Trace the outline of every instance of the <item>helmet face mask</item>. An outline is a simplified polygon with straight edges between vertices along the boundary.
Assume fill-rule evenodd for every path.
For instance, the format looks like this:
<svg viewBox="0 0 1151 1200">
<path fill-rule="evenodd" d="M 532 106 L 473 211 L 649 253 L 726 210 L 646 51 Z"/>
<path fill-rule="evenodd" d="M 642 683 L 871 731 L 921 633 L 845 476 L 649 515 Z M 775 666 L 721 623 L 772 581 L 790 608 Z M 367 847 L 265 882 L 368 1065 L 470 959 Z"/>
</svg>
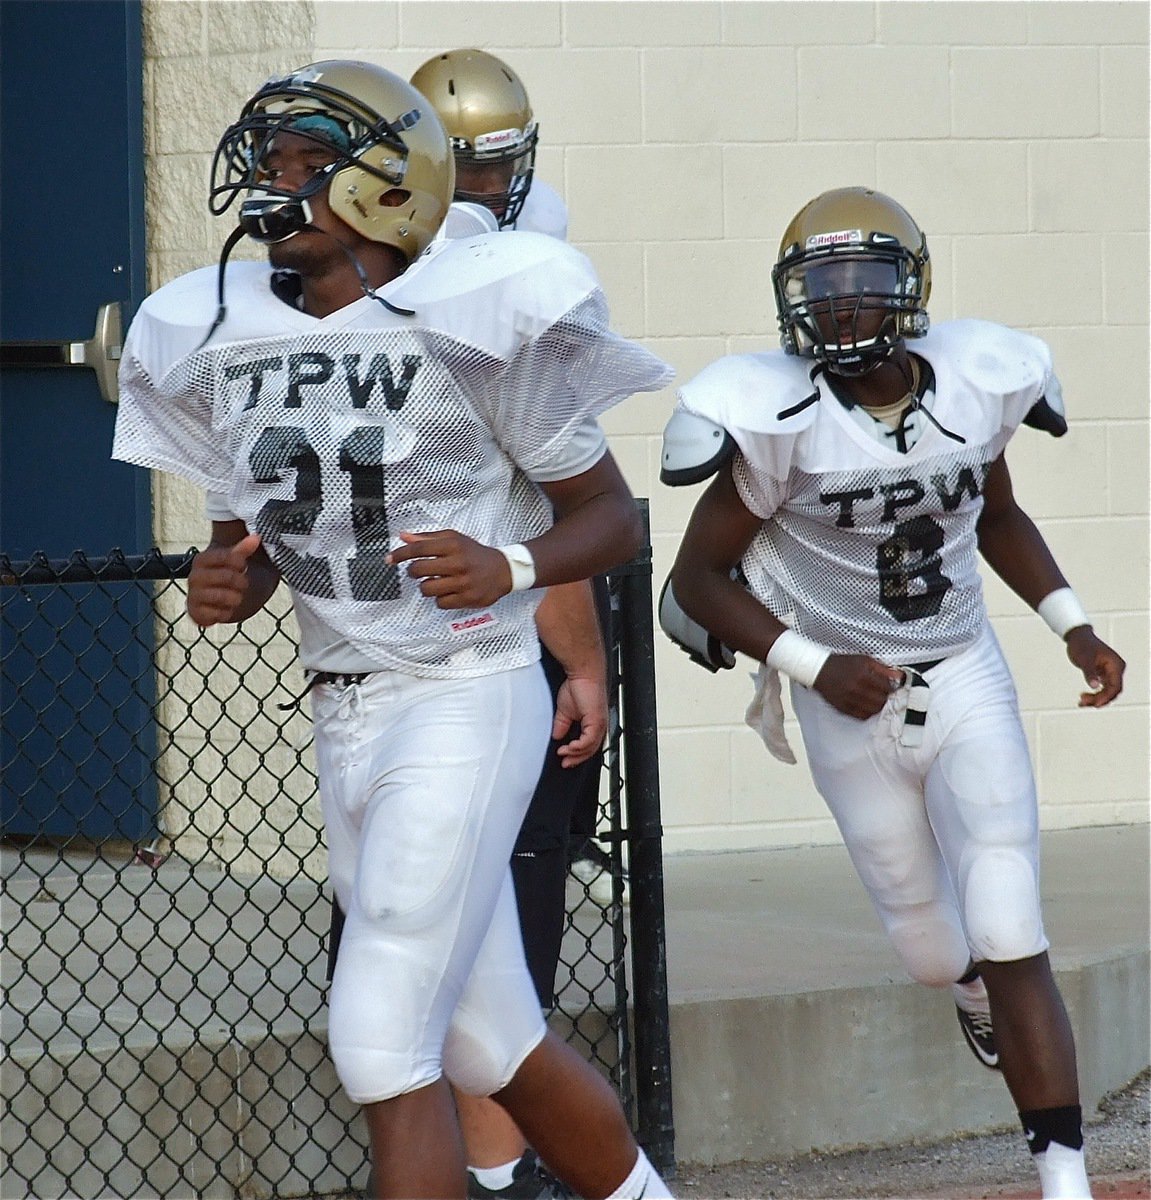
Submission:
<svg viewBox="0 0 1151 1200">
<path fill-rule="evenodd" d="M 532 183 L 538 136 L 533 123 L 529 137 L 520 139 L 514 147 L 496 156 L 476 153 L 452 139 L 457 165 L 457 184 L 453 199 L 482 205 L 494 213 L 501 228 L 514 224 L 520 215 Z M 467 186 L 468 180 L 477 176 L 483 177 L 487 186 L 472 189 Z"/>
<path fill-rule="evenodd" d="M 854 188 L 825 193 L 803 208 L 786 231 L 772 275 L 782 343 L 785 352 L 816 359 L 837 375 L 856 376 L 865 375 L 889 357 L 901 340 L 923 336 L 929 327 L 926 305 L 930 290 L 930 265 L 925 238 L 908 214 L 890 198 L 866 189 Z"/>
<path fill-rule="evenodd" d="M 314 63 L 285 77 L 269 80 L 246 104 L 238 120 L 223 133 L 213 159 L 209 206 L 214 215 L 223 213 L 242 195 L 240 225 L 258 241 L 273 242 L 291 237 L 310 223 L 307 200 L 326 189 L 332 213 L 367 239 L 397 247 L 410 262 L 425 248 L 444 219 L 454 186 L 454 163 L 445 132 L 430 105 L 404 80 L 372 64 L 338 61 Z M 277 186 L 267 161 L 277 136 L 285 132 L 308 139 L 333 157 L 294 192 Z"/>
<path fill-rule="evenodd" d="M 538 142 L 538 129 L 524 85 L 510 67 L 494 56 L 473 48 L 446 52 L 427 61 L 412 77 L 412 85 L 434 105 L 450 137 L 453 152 L 464 177 L 453 198 L 485 206 L 495 214 L 501 227 L 515 225 L 531 187 Z"/>
</svg>

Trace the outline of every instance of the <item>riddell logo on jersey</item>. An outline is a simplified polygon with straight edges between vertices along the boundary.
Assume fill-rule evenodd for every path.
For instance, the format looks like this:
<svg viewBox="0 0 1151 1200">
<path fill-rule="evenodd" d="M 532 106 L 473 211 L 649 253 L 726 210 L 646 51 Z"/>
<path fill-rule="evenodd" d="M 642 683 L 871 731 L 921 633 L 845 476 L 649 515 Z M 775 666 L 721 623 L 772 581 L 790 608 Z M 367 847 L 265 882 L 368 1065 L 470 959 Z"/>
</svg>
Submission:
<svg viewBox="0 0 1151 1200">
<path fill-rule="evenodd" d="M 829 246 L 852 243 L 858 243 L 862 241 L 862 230 L 854 229 L 814 235 L 809 236 L 806 242 L 806 249 L 816 249 Z"/>
<path fill-rule="evenodd" d="M 475 615 L 457 620 L 449 621 L 448 626 L 450 632 L 454 635 L 461 635 L 477 628 L 497 623 L 495 615 L 490 610 Z"/>
</svg>

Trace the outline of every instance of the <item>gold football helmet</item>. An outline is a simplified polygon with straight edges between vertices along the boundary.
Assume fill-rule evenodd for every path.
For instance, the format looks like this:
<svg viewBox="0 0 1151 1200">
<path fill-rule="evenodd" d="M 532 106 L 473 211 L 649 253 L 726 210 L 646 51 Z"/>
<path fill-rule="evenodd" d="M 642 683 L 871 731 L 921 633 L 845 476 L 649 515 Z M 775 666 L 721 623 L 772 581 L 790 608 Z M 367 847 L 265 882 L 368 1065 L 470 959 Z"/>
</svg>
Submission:
<svg viewBox="0 0 1151 1200">
<path fill-rule="evenodd" d="M 222 135 L 214 156 L 209 201 L 212 213 L 222 214 L 242 192 L 240 227 L 256 240 L 271 243 L 291 237 L 311 221 L 306 199 L 328 188 L 328 203 L 334 214 L 367 239 L 397 247 L 409 263 L 428 246 L 445 217 L 454 190 L 454 161 L 446 132 L 431 104 L 405 80 L 376 65 L 355 61 L 331 60 L 314 63 L 265 83 L 246 103 L 238 120 Z M 262 165 L 262 156 L 280 130 L 310 138 L 337 152 L 339 157 L 296 193 L 278 189 Z"/>
<path fill-rule="evenodd" d="M 863 375 L 885 360 L 899 340 L 924 336 L 930 326 L 926 306 L 930 294 L 931 270 L 926 239 L 914 220 L 896 201 L 869 188 L 855 187 L 827 191 L 806 204 L 787 226 L 772 274 L 782 345 L 786 353 L 815 358 L 840 375 Z"/>
<path fill-rule="evenodd" d="M 450 136 L 460 175 L 454 199 L 485 205 L 495 213 L 501 227 L 515 224 L 531 187 L 539 132 L 526 90 L 516 73 L 497 57 L 477 49 L 458 49 L 438 55 L 424 63 L 412 77 L 411 84 L 433 104 Z M 481 190 L 464 182 L 481 168 L 497 164 L 505 166 L 498 181 Z"/>
</svg>

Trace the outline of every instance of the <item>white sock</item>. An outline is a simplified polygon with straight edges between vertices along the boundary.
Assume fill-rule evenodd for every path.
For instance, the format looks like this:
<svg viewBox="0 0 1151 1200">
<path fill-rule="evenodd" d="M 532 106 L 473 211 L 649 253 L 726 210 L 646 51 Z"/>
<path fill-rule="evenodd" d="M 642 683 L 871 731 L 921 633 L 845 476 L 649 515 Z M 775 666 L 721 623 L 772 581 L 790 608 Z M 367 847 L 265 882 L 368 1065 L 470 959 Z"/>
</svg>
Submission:
<svg viewBox="0 0 1151 1200">
<path fill-rule="evenodd" d="M 1033 1155 L 1040 1177 L 1043 1200 L 1089 1200 L 1092 1195 L 1085 1167 L 1085 1157 L 1082 1149 L 1076 1150 L 1052 1140 L 1046 1150 Z"/>
<path fill-rule="evenodd" d="M 955 1003 L 966 1012 L 989 1014 L 990 1008 L 989 1001 L 985 985 L 982 978 L 978 977 L 968 984 L 954 983 L 952 987 Z"/>
<path fill-rule="evenodd" d="M 665 1183 L 649 1161 L 645 1153 L 640 1149 L 636 1163 L 627 1177 L 609 1196 L 608 1200 L 671 1200 L 672 1194 Z"/>
<path fill-rule="evenodd" d="M 514 1180 L 514 1171 L 522 1159 L 518 1158 L 508 1163 L 499 1166 L 488 1168 L 479 1168 L 469 1166 L 468 1170 L 481 1185 L 489 1190 L 499 1190 L 510 1186 Z"/>
</svg>

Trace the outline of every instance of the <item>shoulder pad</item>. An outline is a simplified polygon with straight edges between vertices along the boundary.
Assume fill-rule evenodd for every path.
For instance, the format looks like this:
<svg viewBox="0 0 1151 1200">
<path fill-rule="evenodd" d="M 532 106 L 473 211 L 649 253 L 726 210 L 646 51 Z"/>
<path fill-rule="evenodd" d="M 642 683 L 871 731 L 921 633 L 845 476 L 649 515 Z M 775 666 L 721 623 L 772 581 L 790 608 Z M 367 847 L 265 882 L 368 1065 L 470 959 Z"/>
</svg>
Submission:
<svg viewBox="0 0 1151 1200">
<path fill-rule="evenodd" d="M 212 266 L 198 269 L 181 276 L 151 293 L 140 306 L 131 324 L 124 348 L 125 357 L 134 357 L 154 379 L 159 379 L 172 365 L 193 352 L 201 345 L 216 316 L 218 308 L 217 282 L 219 269 Z M 217 332 L 215 340 L 220 343 L 235 335 L 234 327 L 239 320 L 246 326 L 259 321 L 259 313 L 265 310 L 259 300 L 261 294 L 267 307 L 275 310 L 280 304 L 267 288 L 271 270 L 266 263 L 242 261 L 228 264 L 225 285 L 228 319 Z"/>
<path fill-rule="evenodd" d="M 1049 392 L 1061 409 L 1061 393 L 1053 371 L 1050 349 L 1042 340 L 1032 335 L 993 322 L 963 319 L 944 323 L 932 329 L 915 348 L 922 347 L 924 355 L 930 362 L 935 354 L 946 358 L 951 371 L 978 394 L 1002 401 L 1004 424 L 1013 428 L 1023 421 Z"/>
<path fill-rule="evenodd" d="M 685 486 L 699 483 L 713 475 L 730 459 L 737 445 L 727 431 L 710 419 L 677 406 L 664 430 L 660 474 L 660 482 L 670 486 Z"/>
<path fill-rule="evenodd" d="M 163 285 L 145 298 L 138 311 L 148 319 L 170 325 L 202 326 L 214 316 L 217 305 L 217 267 L 208 266 L 191 271 Z M 236 267 L 260 264 L 235 263 L 228 266 L 225 286 L 236 281 L 238 274 Z"/>
<path fill-rule="evenodd" d="M 558 239 L 535 233 L 505 231 L 470 237 L 434 243 L 389 290 L 388 299 L 415 311 L 417 323 L 434 325 L 489 348 L 502 357 L 520 343 L 533 339 L 600 288 L 594 268 L 584 255 Z"/>
<path fill-rule="evenodd" d="M 743 450 L 745 435 L 793 435 L 808 427 L 815 418 L 819 390 L 812 381 L 805 361 L 777 350 L 761 353 L 730 356 L 712 363 L 680 389 L 678 394 L 681 407 L 711 420 L 730 432 Z"/>
</svg>

